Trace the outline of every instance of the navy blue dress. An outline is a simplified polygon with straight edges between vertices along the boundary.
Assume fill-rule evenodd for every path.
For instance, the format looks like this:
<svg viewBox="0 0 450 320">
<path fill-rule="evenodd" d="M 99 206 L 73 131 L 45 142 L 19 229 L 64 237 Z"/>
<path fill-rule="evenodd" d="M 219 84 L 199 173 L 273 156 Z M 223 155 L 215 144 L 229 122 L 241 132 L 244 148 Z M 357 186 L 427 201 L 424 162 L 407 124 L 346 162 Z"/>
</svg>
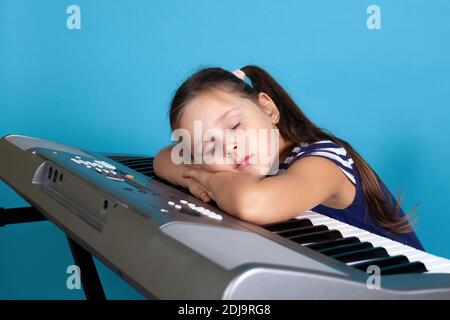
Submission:
<svg viewBox="0 0 450 320">
<path fill-rule="evenodd" d="M 318 156 L 323 157 L 335 163 L 355 186 L 356 190 L 356 194 L 352 203 L 346 209 L 336 209 L 320 204 L 310 210 L 365 230 L 385 237 L 413 247 L 420 250 L 424 250 L 423 246 L 414 232 L 404 233 L 394 233 L 378 225 L 369 211 L 366 215 L 365 208 L 366 206 L 359 173 L 351 158 L 343 147 L 329 140 L 323 140 L 309 144 L 296 144 L 291 150 L 279 168 L 277 175 L 283 174 L 295 161 L 307 156 Z M 381 180 L 378 180 L 382 188 L 384 195 L 390 199 L 391 203 L 395 206 L 397 203 L 394 197 Z M 400 209 L 396 216 L 405 216 L 404 212 Z"/>
</svg>

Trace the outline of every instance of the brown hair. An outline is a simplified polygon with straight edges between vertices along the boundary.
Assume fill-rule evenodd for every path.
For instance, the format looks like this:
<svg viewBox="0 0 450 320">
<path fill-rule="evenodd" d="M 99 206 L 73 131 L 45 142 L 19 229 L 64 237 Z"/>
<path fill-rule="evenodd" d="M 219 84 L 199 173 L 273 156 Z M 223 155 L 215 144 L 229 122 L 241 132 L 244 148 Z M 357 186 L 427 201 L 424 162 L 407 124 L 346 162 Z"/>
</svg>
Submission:
<svg viewBox="0 0 450 320">
<path fill-rule="evenodd" d="M 230 71 L 217 67 L 210 67 L 201 69 L 185 80 L 176 92 L 172 100 L 169 112 L 170 124 L 173 131 L 177 126 L 185 105 L 193 98 L 199 94 L 212 89 L 217 88 L 229 90 L 253 101 L 258 102 L 258 93 L 264 92 L 270 96 L 280 112 L 280 117 L 277 127 L 282 137 L 297 143 L 311 143 L 321 140 L 330 140 L 344 147 L 352 159 L 360 175 L 366 207 L 366 215 L 369 211 L 378 224 L 392 232 L 405 233 L 413 231 L 409 219 L 414 212 L 416 207 L 407 215 L 401 216 L 401 209 L 400 204 L 401 198 L 399 193 L 395 205 L 388 196 L 389 202 L 383 193 L 384 186 L 376 173 L 353 148 L 349 143 L 318 127 L 310 121 L 288 94 L 267 72 L 258 66 L 249 65 L 242 68 L 247 78 L 251 80 L 251 85 L 237 77 Z"/>
</svg>

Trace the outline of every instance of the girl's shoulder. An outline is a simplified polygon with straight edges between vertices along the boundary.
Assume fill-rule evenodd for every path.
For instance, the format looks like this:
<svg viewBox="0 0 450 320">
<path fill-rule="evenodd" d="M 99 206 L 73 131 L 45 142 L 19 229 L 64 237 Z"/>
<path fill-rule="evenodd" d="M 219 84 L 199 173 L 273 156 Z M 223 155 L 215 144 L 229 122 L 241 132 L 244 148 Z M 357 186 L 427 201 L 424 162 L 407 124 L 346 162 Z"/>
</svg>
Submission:
<svg viewBox="0 0 450 320">
<path fill-rule="evenodd" d="M 310 143 L 300 143 L 293 146 L 293 147 L 284 160 L 282 164 L 290 165 L 296 160 L 303 156 L 310 155 L 319 155 L 330 158 L 344 160 L 348 163 L 343 164 L 348 167 L 349 165 L 353 163 L 345 148 L 338 144 L 330 140 L 321 140 L 316 142 Z"/>
<path fill-rule="evenodd" d="M 336 164 L 353 183 L 356 184 L 355 171 L 353 159 L 349 155 L 344 147 L 330 140 L 320 140 L 320 141 L 309 143 L 299 143 L 294 145 L 284 160 L 280 165 L 280 168 L 277 175 L 284 173 L 295 161 L 307 156 L 317 156 L 326 158 Z"/>
</svg>

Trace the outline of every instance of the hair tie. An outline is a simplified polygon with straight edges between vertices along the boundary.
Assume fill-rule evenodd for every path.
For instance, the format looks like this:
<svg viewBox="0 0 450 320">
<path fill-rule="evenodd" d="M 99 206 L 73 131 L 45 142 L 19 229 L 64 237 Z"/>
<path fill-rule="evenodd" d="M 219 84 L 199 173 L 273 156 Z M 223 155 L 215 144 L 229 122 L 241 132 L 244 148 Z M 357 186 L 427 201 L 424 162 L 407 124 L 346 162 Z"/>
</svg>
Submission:
<svg viewBox="0 0 450 320">
<path fill-rule="evenodd" d="M 238 70 L 234 70 L 232 73 L 239 78 L 244 81 L 244 80 L 246 76 L 244 72 L 240 69 L 236 69 Z"/>
<path fill-rule="evenodd" d="M 246 76 L 245 72 L 240 69 L 237 69 L 232 72 L 234 75 L 246 83 L 251 87 L 253 87 L 253 86 L 252 82 L 250 78 Z"/>
</svg>

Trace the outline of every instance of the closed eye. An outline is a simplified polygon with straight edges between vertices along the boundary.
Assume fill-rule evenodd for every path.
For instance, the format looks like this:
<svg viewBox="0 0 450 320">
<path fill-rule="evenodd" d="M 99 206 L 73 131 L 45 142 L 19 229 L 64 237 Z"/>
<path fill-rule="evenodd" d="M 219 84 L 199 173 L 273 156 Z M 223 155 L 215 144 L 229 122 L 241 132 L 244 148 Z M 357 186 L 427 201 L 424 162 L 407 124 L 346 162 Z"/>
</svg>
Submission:
<svg viewBox="0 0 450 320">
<path fill-rule="evenodd" d="M 237 123 L 234 127 L 230 128 L 233 129 L 233 130 L 237 128 L 238 126 L 239 128 L 240 123 L 241 122 Z"/>
</svg>

